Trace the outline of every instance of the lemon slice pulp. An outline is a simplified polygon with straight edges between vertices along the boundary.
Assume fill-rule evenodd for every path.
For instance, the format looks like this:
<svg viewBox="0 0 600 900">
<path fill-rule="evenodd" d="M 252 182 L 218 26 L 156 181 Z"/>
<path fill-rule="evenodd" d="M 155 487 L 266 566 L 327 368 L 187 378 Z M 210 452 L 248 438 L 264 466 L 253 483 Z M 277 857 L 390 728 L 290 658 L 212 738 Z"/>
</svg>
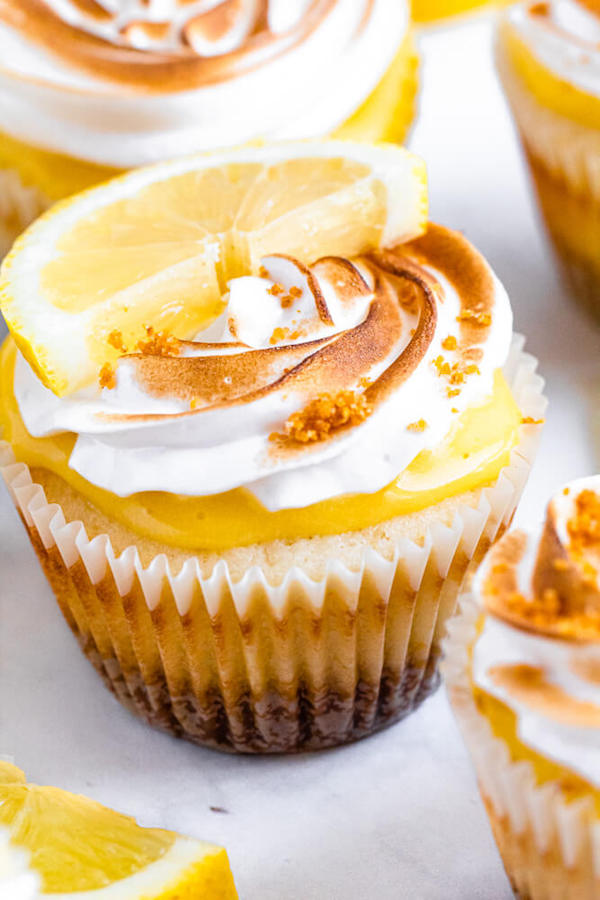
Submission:
<svg viewBox="0 0 600 900">
<path fill-rule="evenodd" d="M 28 851 L 31 869 L 40 877 L 42 896 L 47 894 L 55 900 L 84 900 L 87 896 L 100 900 L 188 900 L 201 897 L 205 900 L 235 900 L 237 896 L 225 849 L 159 829 L 142 828 L 131 818 L 104 807 L 90 799 L 51 787 L 43 787 L 27 783 L 23 772 L 16 767 L 0 761 L 0 825 L 8 829 L 13 844 Z"/>
<path fill-rule="evenodd" d="M 103 364 L 113 362 L 125 346 L 133 348 L 148 326 L 185 338 L 190 338 L 220 312 L 229 278 L 258 272 L 262 255 L 287 252 L 308 263 L 324 255 L 354 256 L 378 246 L 410 239 L 425 230 L 427 215 L 425 166 L 419 159 L 395 145 L 370 146 L 341 140 L 255 147 L 198 156 L 137 170 L 56 205 L 18 239 L 2 267 L 0 306 L 16 342 L 43 382 L 58 395 L 68 394 L 93 381 Z"/>
</svg>

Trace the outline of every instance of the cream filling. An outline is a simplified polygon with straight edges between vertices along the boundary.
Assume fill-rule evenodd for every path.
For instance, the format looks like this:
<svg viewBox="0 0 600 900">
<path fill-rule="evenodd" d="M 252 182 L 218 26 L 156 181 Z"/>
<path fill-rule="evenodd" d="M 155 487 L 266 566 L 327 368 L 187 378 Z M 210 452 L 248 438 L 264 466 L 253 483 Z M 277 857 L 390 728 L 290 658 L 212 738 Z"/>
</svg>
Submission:
<svg viewBox="0 0 600 900">
<path fill-rule="evenodd" d="M 442 290 L 437 298 L 437 324 L 432 341 L 410 376 L 364 421 L 330 441 L 309 445 L 292 454 L 273 454 L 270 434 L 281 432 L 288 417 L 304 405 L 306 398 L 286 389 L 275 389 L 241 405 L 212 406 L 200 415 L 177 416 L 190 407 L 172 396 L 150 396 L 127 359 L 119 367 L 117 389 L 102 391 L 94 386 L 69 397 L 58 398 L 43 386 L 21 357 L 15 371 L 15 394 L 24 423 L 33 436 L 40 437 L 66 430 L 79 434 L 69 464 L 90 482 L 122 497 L 139 491 L 155 490 L 195 496 L 215 494 L 244 485 L 270 510 L 301 507 L 350 492 L 376 492 L 392 481 L 422 450 L 435 447 L 447 435 L 458 413 L 491 395 L 494 372 L 506 362 L 512 334 L 512 314 L 506 293 L 494 275 L 494 299 L 490 328 L 486 328 L 477 373 L 468 376 L 457 395 L 449 397 L 447 379 L 441 378 L 433 361 L 439 356 L 452 360 L 452 354 L 441 347 L 445 338 L 457 334 L 461 301 L 453 285 L 438 270 L 422 267 L 436 278 Z M 230 283 L 230 302 L 224 321 L 233 320 L 235 331 L 256 345 L 270 347 L 269 334 L 286 323 L 285 314 L 302 321 L 302 336 L 283 341 L 290 348 L 310 339 L 334 337 L 365 317 L 367 309 L 364 292 L 335 303 L 336 285 L 321 277 L 320 287 L 335 323 L 327 327 L 311 316 L 303 279 L 270 259 L 264 260 L 271 278 L 241 278 Z M 401 335 L 385 358 L 375 361 L 367 379 L 376 379 L 410 344 L 418 316 L 403 307 Z M 301 302 L 284 312 L 268 290 L 275 283 L 303 286 Z M 147 421 L 110 421 L 107 416 L 150 413 L 161 418 Z M 215 340 L 214 329 L 199 336 L 202 342 Z M 189 351 L 193 356 L 217 352 L 212 348 Z M 422 430 L 409 427 L 422 420 L 426 423 Z M 357 391 L 362 386 L 349 383 L 344 388 Z M 243 315 L 251 300 L 253 316 Z M 232 340 L 228 329 L 219 338 Z M 328 391 L 327 381 L 317 392 Z"/>
<path fill-rule="evenodd" d="M 540 62 L 559 77 L 583 91 L 600 98 L 600 19 L 573 0 L 556 0 L 550 2 L 548 16 L 530 14 L 529 4 L 512 8 L 506 15 L 520 37 Z"/>
<path fill-rule="evenodd" d="M 253 139 L 294 139 L 320 136 L 329 133 L 346 120 L 371 93 L 391 63 L 408 28 L 409 18 L 406 0 L 340 0 L 310 35 L 278 56 L 238 76 L 190 90 L 164 94 L 140 93 L 114 83 L 83 75 L 6 25 L 0 25 L 0 128 L 20 140 L 95 163 L 126 168 L 206 149 L 242 144 Z M 285 16 L 278 5 L 276 26 L 285 27 Z"/>
</svg>

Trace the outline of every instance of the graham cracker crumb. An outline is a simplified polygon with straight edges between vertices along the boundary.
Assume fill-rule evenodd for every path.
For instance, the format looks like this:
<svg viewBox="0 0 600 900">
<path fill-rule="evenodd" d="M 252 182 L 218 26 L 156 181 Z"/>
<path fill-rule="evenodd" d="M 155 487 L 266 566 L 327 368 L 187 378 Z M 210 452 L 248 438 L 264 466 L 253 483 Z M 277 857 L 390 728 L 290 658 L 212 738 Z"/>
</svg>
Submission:
<svg viewBox="0 0 600 900">
<path fill-rule="evenodd" d="M 144 326 L 148 338 L 138 341 L 136 348 L 136 352 L 150 356 L 178 356 L 180 352 L 179 342 L 171 335 L 165 331 L 156 332 L 152 326 Z"/>
<path fill-rule="evenodd" d="M 109 334 L 107 340 L 108 344 L 123 354 L 127 354 L 127 348 L 123 340 L 122 332 L 118 329 L 113 329 Z"/>
<path fill-rule="evenodd" d="M 372 410 L 364 394 L 346 390 L 334 394 L 324 394 L 311 401 L 301 410 L 292 414 L 285 423 L 285 435 L 275 433 L 270 436 L 270 440 L 286 440 L 303 444 L 320 441 L 326 438 L 333 432 L 345 426 L 354 426 L 359 424 L 371 414 Z"/>
<path fill-rule="evenodd" d="M 105 363 L 100 370 L 99 375 L 99 384 L 101 388 L 114 389 L 116 385 L 116 378 L 114 369 L 109 363 Z"/>
<path fill-rule="evenodd" d="M 423 419 L 419 419 L 418 421 L 411 423 L 406 427 L 408 431 L 416 433 L 423 432 L 428 426 L 427 422 Z"/>
<path fill-rule="evenodd" d="M 536 419 L 530 416 L 526 416 L 521 418 L 521 425 L 539 425 L 544 424 L 545 420 L 544 418 Z"/>
<path fill-rule="evenodd" d="M 452 351 L 457 349 L 458 343 L 456 337 L 452 335 L 448 335 L 442 342 L 442 348 L 448 351 Z"/>
</svg>

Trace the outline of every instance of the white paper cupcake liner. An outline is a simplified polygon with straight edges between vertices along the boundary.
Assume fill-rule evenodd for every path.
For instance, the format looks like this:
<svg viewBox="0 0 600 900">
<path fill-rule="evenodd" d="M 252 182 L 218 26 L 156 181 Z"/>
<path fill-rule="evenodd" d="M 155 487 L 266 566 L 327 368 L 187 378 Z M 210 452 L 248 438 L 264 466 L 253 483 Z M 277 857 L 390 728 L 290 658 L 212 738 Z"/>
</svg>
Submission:
<svg viewBox="0 0 600 900">
<path fill-rule="evenodd" d="M 533 767 L 528 761 L 514 762 L 505 743 L 494 735 L 488 719 L 477 710 L 470 679 L 469 655 L 477 634 L 476 626 L 482 610 L 473 596 L 468 594 L 460 598 L 460 612 L 448 625 L 448 634 L 443 643 L 444 658 L 441 667 L 451 703 L 475 768 L 481 792 L 507 873 L 516 892 L 524 900 L 596 900 L 600 895 L 600 820 L 595 816 L 592 798 L 568 802 L 556 781 L 538 785 Z"/>
<path fill-rule="evenodd" d="M 202 744 L 245 752 L 277 752 L 319 748 L 357 739 L 407 714 L 437 686 L 440 641 L 466 574 L 511 521 L 537 449 L 540 426 L 523 425 L 520 442 L 494 484 L 481 490 L 476 507 L 460 505 L 451 524 L 436 523 L 426 531 L 422 545 L 400 538 L 390 560 L 366 545 L 360 565 L 355 571 L 330 558 L 323 578 L 314 581 L 298 566 L 292 567 L 278 586 L 256 565 L 235 582 L 224 559 L 218 562 L 209 577 L 204 577 L 193 555 L 176 573 L 163 554 L 144 567 L 135 545 L 116 555 L 107 534 L 88 539 L 83 522 L 67 522 L 60 506 L 48 503 L 41 486 L 33 482 L 27 465 L 15 462 L 10 446 L 0 445 L 0 469 L 64 614 L 90 660 L 121 701 L 158 726 Z M 524 339 L 516 337 L 505 371 L 523 415 L 538 420 L 544 412 L 543 380 L 535 373 L 537 361 L 522 351 Z"/>
</svg>

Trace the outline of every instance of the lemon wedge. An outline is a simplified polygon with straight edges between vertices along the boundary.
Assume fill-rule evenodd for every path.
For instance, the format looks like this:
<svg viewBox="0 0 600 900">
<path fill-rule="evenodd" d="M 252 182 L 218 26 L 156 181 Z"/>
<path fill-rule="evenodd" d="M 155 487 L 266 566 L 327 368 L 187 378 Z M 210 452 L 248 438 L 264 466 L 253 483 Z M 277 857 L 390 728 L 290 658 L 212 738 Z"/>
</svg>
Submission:
<svg viewBox="0 0 600 900">
<path fill-rule="evenodd" d="M 0 761 L 0 826 L 9 830 L 12 845 L 28 852 L 31 869 L 41 880 L 41 896 L 49 895 L 55 900 L 154 900 L 235 900 L 237 896 L 225 849 L 162 830 L 142 828 L 131 818 L 104 807 L 90 799 L 51 787 L 43 787 L 27 783 L 23 772 L 13 765 Z"/>
<path fill-rule="evenodd" d="M 61 396 L 92 382 L 104 364 L 113 362 L 125 347 L 134 347 L 148 326 L 184 338 L 192 337 L 221 311 L 227 283 L 234 276 L 258 272 L 261 256 L 276 252 L 291 254 L 309 263 L 323 255 L 356 255 L 373 248 L 413 238 L 425 229 L 427 218 L 426 170 L 421 160 L 393 144 L 370 145 L 344 141 L 324 141 L 261 146 L 196 156 L 131 172 L 60 203 L 45 214 L 19 238 L 3 264 L 0 285 L 0 306 L 14 339 L 45 385 Z"/>
</svg>

